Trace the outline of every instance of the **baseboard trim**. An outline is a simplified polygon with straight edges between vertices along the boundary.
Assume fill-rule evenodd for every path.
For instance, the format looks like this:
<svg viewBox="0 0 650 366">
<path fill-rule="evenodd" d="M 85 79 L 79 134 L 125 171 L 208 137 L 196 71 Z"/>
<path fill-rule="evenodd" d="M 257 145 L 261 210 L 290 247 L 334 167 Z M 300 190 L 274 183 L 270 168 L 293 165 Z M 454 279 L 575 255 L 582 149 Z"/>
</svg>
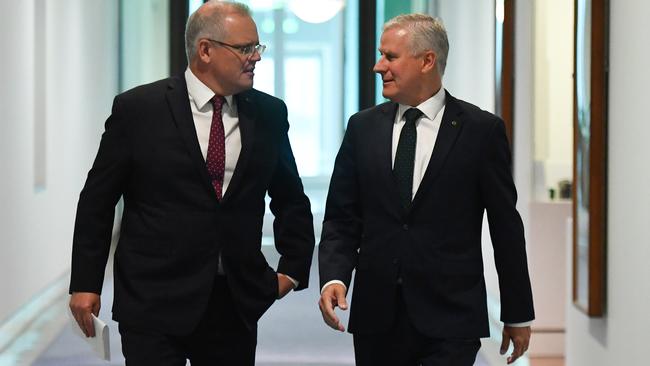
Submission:
<svg viewBox="0 0 650 366">
<path fill-rule="evenodd" d="M 51 342 L 60 332 L 66 324 L 65 312 L 67 303 L 69 271 L 67 271 L 54 281 L 42 292 L 34 297 L 20 308 L 0 326 L 0 353 L 2 357 L 0 361 L 0 366 L 11 365 L 29 365 Z"/>
</svg>

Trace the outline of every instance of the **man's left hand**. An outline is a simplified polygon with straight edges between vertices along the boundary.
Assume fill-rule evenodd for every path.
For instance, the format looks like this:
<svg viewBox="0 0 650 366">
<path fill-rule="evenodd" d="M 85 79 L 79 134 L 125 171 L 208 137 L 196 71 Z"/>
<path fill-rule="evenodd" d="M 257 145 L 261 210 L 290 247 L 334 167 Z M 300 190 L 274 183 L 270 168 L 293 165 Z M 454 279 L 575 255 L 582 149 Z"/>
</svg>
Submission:
<svg viewBox="0 0 650 366">
<path fill-rule="evenodd" d="M 288 293 L 292 290 L 294 289 L 295 285 L 286 275 L 279 273 L 277 273 L 278 281 L 278 299 L 282 298 Z"/>
<path fill-rule="evenodd" d="M 502 355 L 506 353 L 510 344 L 510 340 L 512 340 L 514 349 L 511 355 L 507 359 L 507 364 L 510 364 L 514 362 L 528 350 L 531 334 L 531 330 L 530 326 L 522 327 L 514 327 L 505 325 L 502 334 L 502 342 L 500 352 Z"/>
</svg>

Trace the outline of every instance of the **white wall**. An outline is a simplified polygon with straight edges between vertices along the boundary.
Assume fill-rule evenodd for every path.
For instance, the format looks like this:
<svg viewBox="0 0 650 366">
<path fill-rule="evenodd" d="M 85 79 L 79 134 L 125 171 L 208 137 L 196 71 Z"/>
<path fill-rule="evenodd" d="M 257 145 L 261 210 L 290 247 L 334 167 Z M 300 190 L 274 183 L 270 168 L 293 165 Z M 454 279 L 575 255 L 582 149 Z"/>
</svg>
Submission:
<svg viewBox="0 0 650 366">
<path fill-rule="evenodd" d="M 572 178 L 573 142 L 573 60 L 574 2 L 562 0 L 535 1 L 534 41 L 534 157 L 536 164 L 534 188 L 534 196 L 536 200 L 544 200 L 548 198 L 548 188 L 554 188 L 558 192 L 558 181 Z"/>
<path fill-rule="evenodd" d="M 650 126 L 647 116 L 648 93 L 647 88 L 650 82 L 648 35 L 650 31 L 646 16 L 650 13 L 650 2 L 643 0 L 610 2 L 610 47 L 608 169 L 607 284 L 607 315 L 602 319 L 589 319 L 569 304 L 567 312 L 567 366 L 580 366 L 640 365 L 648 364 L 647 340 L 650 327 L 650 280 L 650 224 L 650 192 L 650 170 L 648 166 Z"/>
<path fill-rule="evenodd" d="M 534 7 L 533 0 L 519 0 L 515 8 L 515 55 L 514 106 L 513 139 L 513 174 L 518 193 L 518 202 L 517 207 L 523 220 L 527 241 L 528 241 L 530 203 L 532 195 L 533 128 L 533 87 L 534 83 L 533 64 L 533 41 Z"/>
<path fill-rule="evenodd" d="M 122 62 L 125 66 L 121 72 L 121 90 L 127 90 L 139 85 L 152 82 L 169 76 L 169 0 L 138 0 L 136 1 L 123 1 L 120 9 L 122 28 L 120 56 Z"/>
<path fill-rule="evenodd" d="M 23 1 L 0 1 L 0 47 L 3 51 L 0 60 L 0 173 L 0 283 L 0 323 L 69 269 L 72 231 L 77 198 L 97 148 L 104 121 L 110 111 L 112 97 L 117 91 L 117 57 L 118 41 L 117 2 L 96 0 L 27 0 Z M 34 168 L 38 150 L 44 149 L 45 162 Z M 34 186 L 38 176 L 44 179 L 44 189 Z M 35 135 L 41 135 L 45 145 L 35 145 Z"/>
<path fill-rule="evenodd" d="M 448 35 L 450 47 L 443 83 L 444 87 L 454 96 L 467 101 L 493 113 L 495 107 L 495 97 L 494 93 L 495 85 L 495 55 L 494 51 L 495 43 L 495 10 L 493 1 L 457 0 L 450 1 L 446 0 L 438 3 L 439 16 L 443 19 Z"/>
</svg>

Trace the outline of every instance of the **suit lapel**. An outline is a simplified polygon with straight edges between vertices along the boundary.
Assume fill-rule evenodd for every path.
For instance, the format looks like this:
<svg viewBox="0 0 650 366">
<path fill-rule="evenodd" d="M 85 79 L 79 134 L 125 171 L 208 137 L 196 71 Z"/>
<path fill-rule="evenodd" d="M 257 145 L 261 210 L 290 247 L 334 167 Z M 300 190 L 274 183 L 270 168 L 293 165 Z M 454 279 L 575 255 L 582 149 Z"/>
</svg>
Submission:
<svg viewBox="0 0 650 366">
<path fill-rule="evenodd" d="M 252 154 L 252 148 L 254 143 L 255 123 L 257 117 L 257 109 L 254 104 L 253 97 L 247 91 L 234 96 L 237 107 L 238 116 L 241 139 L 241 150 L 233 175 L 221 202 L 227 202 L 233 191 L 237 188 L 241 181 L 243 174 Z"/>
<path fill-rule="evenodd" d="M 411 209 L 413 209 L 421 198 L 432 185 L 436 178 L 439 174 L 441 169 L 463 126 L 462 120 L 460 118 L 462 112 L 455 98 L 446 91 L 446 98 L 445 109 L 431 157 L 423 178 L 415 195 Z"/>
<path fill-rule="evenodd" d="M 380 181 L 386 183 L 386 197 L 392 201 L 391 204 L 400 207 L 399 193 L 397 189 L 397 184 L 393 174 L 393 168 L 392 145 L 393 133 L 395 118 L 398 108 L 398 103 L 390 102 L 379 106 L 380 114 L 378 118 L 376 129 L 377 134 L 375 148 L 376 148 L 375 155 L 378 163 Z"/>
<path fill-rule="evenodd" d="M 201 178 L 205 187 L 214 196 L 214 192 L 208 174 L 205 162 L 201 152 L 189 102 L 189 98 L 185 79 L 175 77 L 170 80 L 166 97 L 175 122 L 184 143 L 187 149 L 193 164 Z"/>
</svg>

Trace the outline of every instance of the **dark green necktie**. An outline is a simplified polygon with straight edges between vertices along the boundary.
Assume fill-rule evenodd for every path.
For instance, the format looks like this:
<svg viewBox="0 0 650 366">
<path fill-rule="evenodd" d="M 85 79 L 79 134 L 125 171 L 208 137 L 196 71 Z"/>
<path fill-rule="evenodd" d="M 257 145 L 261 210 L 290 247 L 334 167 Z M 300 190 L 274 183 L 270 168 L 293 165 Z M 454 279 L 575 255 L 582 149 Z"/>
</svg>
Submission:
<svg viewBox="0 0 650 366">
<path fill-rule="evenodd" d="M 418 108 L 410 108 L 403 114 L 406 121 L 401 131 L 394 161 L 393 172 L 396 179 L 401 201 L 404 207 L 408 208 L 411 205 L 416 145 L 417 134 L 415 121 L 423 114 Z"/>
</svg>

